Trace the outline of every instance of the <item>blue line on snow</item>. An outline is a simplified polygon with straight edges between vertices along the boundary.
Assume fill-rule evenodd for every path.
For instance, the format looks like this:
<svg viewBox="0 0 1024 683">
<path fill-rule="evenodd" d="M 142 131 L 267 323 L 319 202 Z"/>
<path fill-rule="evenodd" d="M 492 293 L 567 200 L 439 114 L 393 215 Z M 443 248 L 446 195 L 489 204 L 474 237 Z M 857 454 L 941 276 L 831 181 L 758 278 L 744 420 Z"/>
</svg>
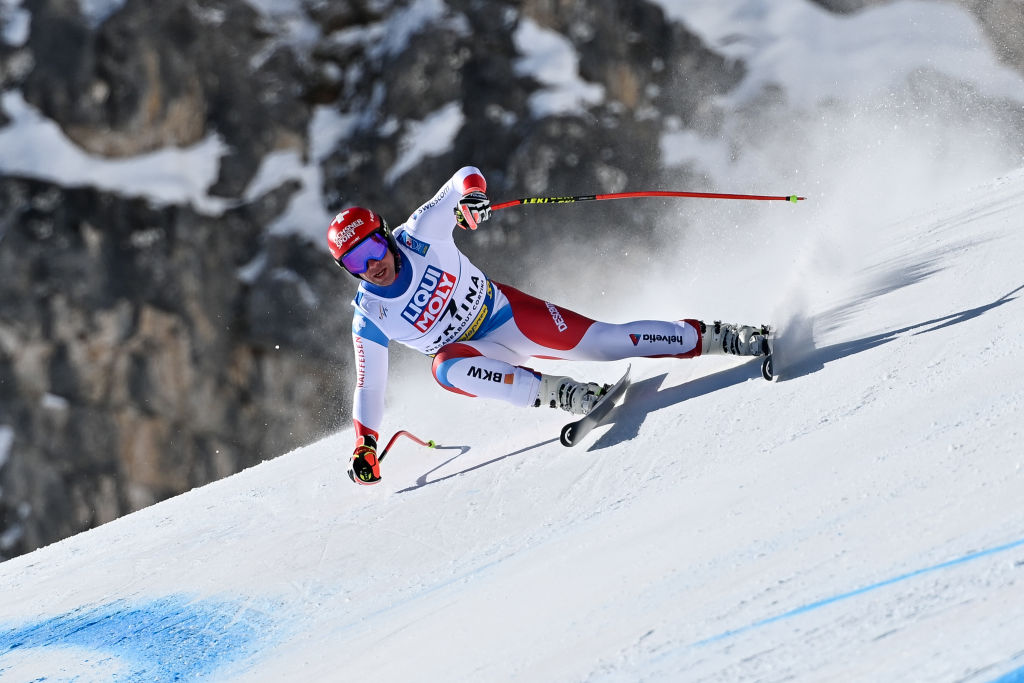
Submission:
<svg viewBox="0 0 1024 683">
<path fill-rule="evenodd" d="M 114 661 L 120 666 L 120 679 L 129 681 L 178 680 L 212 675 L 226 665 L 243 663 L 251 660 L 278 635 L 279 624 L 264 610 L 253 607 L 247 602 L 228 600 L 196 600 L 183 595 L 172 595 L 140 604 L 121 600 L 102 605 L 83 607 L 64 614 L 17 626 L 0 624 L 0 680 L 9 666 L 5 655 L 35 650 L 59 649 L 74 645 L 95 654 L 83 666 L 90 662 Z"/>
<path fill-rule="evenodd" d="M 1024 666 L 1014 671 L 1009 672 L 992 681 L 991 683 L 1024 683 Z"/>
<path fill-rule="evenodd" d="M 760 620 L 739 628 L 729 630 L 702 640 L 692 643 L 690 647 L 707 645 L 792 617 L 796 616 L 900 582 L 928 573 L 948 568 L 1024 546 L 1024 538 L 1003 545 L 972 553 L 935 565 L 910 572 L 848 592 L 830 597 L 799 607 L 778 615 Z"/>
</svg>

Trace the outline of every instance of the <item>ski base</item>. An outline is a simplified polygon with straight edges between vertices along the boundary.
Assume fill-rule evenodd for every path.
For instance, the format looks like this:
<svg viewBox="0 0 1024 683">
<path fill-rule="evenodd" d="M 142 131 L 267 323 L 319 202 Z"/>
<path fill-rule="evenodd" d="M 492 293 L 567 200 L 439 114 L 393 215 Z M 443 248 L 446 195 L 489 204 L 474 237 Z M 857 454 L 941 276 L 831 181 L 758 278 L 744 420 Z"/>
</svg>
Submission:
<svg viewBox="0 0 1024 683">
<path fill-rule="evenodd" d="M 608 390 L 589 413 L 580 419 L 565 425 L 561 431 L 560 440 L 565 447 L 572 447 L 578 443 L 607 417 L 619 396 L 624 393 L 630 382 L 630 367 L 628 367 L 622 377 L 612 386 Z"/>
</svg>

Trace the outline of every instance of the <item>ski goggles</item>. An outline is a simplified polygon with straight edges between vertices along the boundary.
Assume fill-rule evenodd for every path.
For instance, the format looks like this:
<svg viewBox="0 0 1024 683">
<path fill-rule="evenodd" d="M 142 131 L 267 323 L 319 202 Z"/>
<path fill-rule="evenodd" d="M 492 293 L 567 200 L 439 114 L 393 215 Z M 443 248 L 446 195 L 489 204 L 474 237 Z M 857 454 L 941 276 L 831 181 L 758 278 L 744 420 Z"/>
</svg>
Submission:
<svg viewBox="0 0 1024 683">
<path fill-rule="evenodd" d="M 388 240 L 378 231 L 371 234 L 343 255 L 338 262 L 351 273 L 357 275 L 364 273 L 368 270 L 370 261 L 378 261 L 384 258 L 388 251 Z"/>
</svg>

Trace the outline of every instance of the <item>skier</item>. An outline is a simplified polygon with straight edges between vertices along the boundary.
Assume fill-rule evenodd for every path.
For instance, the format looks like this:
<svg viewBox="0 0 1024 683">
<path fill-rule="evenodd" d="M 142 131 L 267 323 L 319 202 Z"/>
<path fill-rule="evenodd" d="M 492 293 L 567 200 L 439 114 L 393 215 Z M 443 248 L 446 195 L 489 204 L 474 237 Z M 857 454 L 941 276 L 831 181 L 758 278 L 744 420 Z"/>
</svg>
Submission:
<svg viewBox="0 0 1024 683">
<path fill-rule="evenodd" d="M 329 250 L 338 264 L 361 281 L 354 300 L 353 335 L 357 376 L 353 409 L 356 443 L 350 465 L 357 483 L 375 484 L 381 477 L 376 448 L 383 415 L 389 341 L 396 341 L 433 357 L 432 373 L 441 387 L 466 396 L 499 399 L 518 406 L 551 406 L 579 415 L 588 413 L 606 388 L 599 384 L 539 373 L 522 365 L 529 357 L 571 360 L 610 361 L 633 357 L 665 357 L 688 358 L 709 354 L 764 355 L 768 345 L 759 327 L 724 324 L 707 325 L 699 320 L 660 321 L 650 320 L 613 324 L 597 321 L 489 279 L 454 244 L 454 227 L 475 230 L 491 214 L 485 178 L 477 168 L 468 166 L 461 169 L 399 227 L 393 231 L 381 216 L 366 208 L 350 207 L 337 214 L 327 232 Z"/>
</svg>

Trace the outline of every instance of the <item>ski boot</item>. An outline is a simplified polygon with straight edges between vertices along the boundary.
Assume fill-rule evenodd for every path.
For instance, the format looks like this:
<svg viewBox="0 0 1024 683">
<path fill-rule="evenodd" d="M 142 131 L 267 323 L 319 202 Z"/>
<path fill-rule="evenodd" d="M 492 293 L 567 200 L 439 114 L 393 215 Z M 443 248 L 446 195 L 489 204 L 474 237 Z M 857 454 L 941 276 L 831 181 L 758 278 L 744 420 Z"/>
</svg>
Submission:
<svg viewBox="0 0 1024 683">
<path fill-rule="evenodd" d="M 716 321 L 711 325 L 699 322 L 702 338 L 702 344 L 701 355 L 716 354 L 746 356 L 762 356 L 771 353 L 768 341 L 769 330 L 768 326 L 743 326 Z"/>
<path fill-rule="evenodd" d="M 579 383 L 568 377 L 547 375 L 541 375 L 540 388 L 534 406 L 548 405 L 553 408 L 560 408 L 574 415 L 585 415 L 590 412 L 609 386 L 595 383 Z"/>
</svg>

